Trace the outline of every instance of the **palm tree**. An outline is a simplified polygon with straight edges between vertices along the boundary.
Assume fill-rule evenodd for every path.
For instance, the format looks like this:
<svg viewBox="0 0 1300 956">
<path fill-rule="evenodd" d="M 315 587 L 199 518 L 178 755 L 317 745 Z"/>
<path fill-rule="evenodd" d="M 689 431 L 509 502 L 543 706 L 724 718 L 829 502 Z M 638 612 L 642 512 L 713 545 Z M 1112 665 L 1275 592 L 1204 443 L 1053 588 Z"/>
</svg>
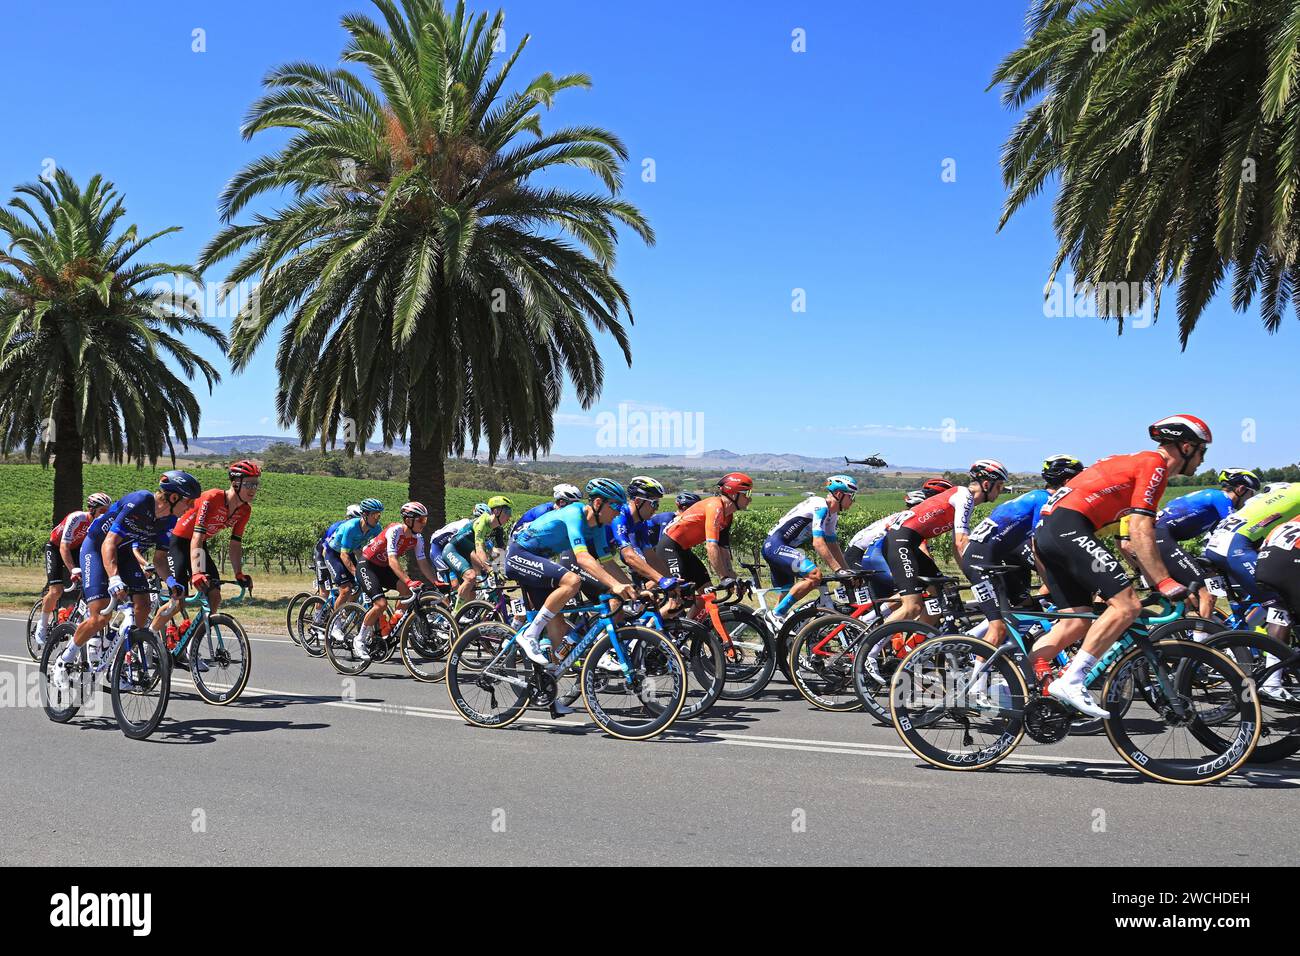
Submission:
<svg viewBox="0 0 1300 956">
<path fill-rule="evenodd" d="M 1296 200 L 1300 179 L 1300 22 L 1293 0 L 1253 0 L 1247 3 L 1199 0 L 1031 0 L 1026 43 L 998 65 L 993 82 L 1004 84 L 1003 102 L 1017 109 L 1030 105 L 1003 150 L 1003 175 L 1009 190 L 1002 225 L 1055 175 L 1061 182 L 1053 213 L 1059 248 L 1052 275 L 1068 260 L 1076 276 L 1088 283 L 1149 284 L 1157 315 L 1162 287 L 1175 282 L 1182 347 L 1229 270 L 1234 309 L 1245 312 L 1258 291 L 1260 313 L 1268 331 L 1276 331 L 1300 277 Z M 1098 314 L 1122 320 L 1122 310 L 1098 297 Z"/>
<path fill-rule="evenodd" d="M 349 70 L 294 63 L 271 72 L 242 129 L 245 138 L 278 126 L 294 133 L 281 151 L 254 161 L 234 178 L 221 198 L 221 213 L 228 223 L 255 197 L 272 190 L 291 189 L 296 199 L 274 212 L 222 229 L 201 256 L 205 267 L 241 252 L 229 280 L 260 279 L 259 294 L 233 323 L 230 354 L 234 368 L 243 370 L 277 319 L 287 317 L 277 352 L 279 418 L 297 428 L 301 441 L 333 444 L 340 421 L 350 418 L 362 443 L 378 428 L 385 446 L 410 433 L 409 494 L 443 518 L 446 455 L 486 446 L 489 457 L 534 454 L 548 448 L 566 375 L 583 407 L 591 407 L 601 388 L 604 367 L 593 332 L 608 332 L 630 364 L 630 348 L 621 316 L 631 317 L 628 296 L 612 274 L 620 224 L 652 244 L 653 232 L 635 206 L 617 198 L 627 150 L 611 132 L 589 125 L 543 132 L 540 113 L 563 90 L 590 86 L 587 76 L 541 74 L 514 93 L 505 88 L 527 36 L 507 58 L 494 58 L 505 15 L 467 17 L 462 3 L 450 14 L 435 0 L 374 0 L 386 26 L 358 14 L 341 18 L 350 39 L 342 61 L 365 68 L 369 82 Z M 603 189 L 583 192 L 538 183 L 545 173 L 567 165 L 594 175 Z"/>
<path fill-rule="evenodd" d="M 181 340 L 182 334 L 197 333 L 224 350 L 225 335 L 202 319 L 201 306 L 181 292 L 159 295 L 144 286 L 170 276 L 199 283 L 199 275 L 191 265 L 132 261 L 149 243 L 180 228 L 175 226 L 140 239 L 135 224 L 114 234 L 115 225 L 126 214 L 119 194 L 97 174 L 83 189 L 62 169 L 48 181 L 21 185 L 0 215 L 0 232 L 8 237 L 7 248 L 0 252 L 0 448 L 5 454 L 21 446 L 29 456 L 39 440 L 43 465 L 54 455 L 54 520 L 82 505 L 82 455 L 155 462 L 165 448 L 174 457 L 173 436 L 183 444 L 197 431 L 201 409 L 186 382 L 201 372 L 210 387 L 220 378 L 215 368 Z M 172 371 L 171 362 L 180 367 L 185 380 Z"/>
</svg>

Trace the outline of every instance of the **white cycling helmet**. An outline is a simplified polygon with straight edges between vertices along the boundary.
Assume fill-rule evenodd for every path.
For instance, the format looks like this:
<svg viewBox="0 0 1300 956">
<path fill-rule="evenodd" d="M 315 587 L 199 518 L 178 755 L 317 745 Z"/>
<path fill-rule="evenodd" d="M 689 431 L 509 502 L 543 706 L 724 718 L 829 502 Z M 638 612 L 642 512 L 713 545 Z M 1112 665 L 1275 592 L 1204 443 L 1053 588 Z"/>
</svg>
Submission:
<svg viewBox="0 0 1300 956">
<path fill-rule="evenodd" d="M 553 487 L 553 499 L 559 505 L 565 505 L 580 501 L 583 497 L 581 490 L 574 485 L 561 483 Z"/>
<path fill-rule="evenodd" d="M 353 518 L 360 517 L 363 513 L 359 504 L 352 504 L 347 507 L 346 514 L 348 518 Z"/>
</svg>

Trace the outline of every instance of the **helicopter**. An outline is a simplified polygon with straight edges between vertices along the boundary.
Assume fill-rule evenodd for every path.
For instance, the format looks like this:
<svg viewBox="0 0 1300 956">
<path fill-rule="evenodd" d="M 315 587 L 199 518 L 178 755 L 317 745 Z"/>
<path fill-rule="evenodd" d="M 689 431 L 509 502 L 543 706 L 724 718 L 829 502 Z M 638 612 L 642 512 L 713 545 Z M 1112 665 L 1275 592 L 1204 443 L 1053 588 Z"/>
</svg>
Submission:
<svg viewBox="0 0 1300 956">
<path fill-rule="evenodd" d="M 874 468 L 884 468 L 888 466 L 886 461 L 876 453 L 863 459 L 854 459 L 844 456 L 845 466 L 856 465 L 862 465 Z"/>
</svg>

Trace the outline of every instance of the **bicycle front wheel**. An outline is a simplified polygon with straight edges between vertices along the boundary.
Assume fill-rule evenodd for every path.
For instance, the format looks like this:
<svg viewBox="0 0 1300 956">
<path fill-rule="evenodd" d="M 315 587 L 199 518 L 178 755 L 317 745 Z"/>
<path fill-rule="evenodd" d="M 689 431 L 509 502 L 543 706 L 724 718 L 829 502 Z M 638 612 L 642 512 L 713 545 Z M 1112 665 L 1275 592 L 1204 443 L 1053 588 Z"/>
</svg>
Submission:
<svg viewBox="0 0 1300 956">
<path fill-rule="evenodd" d="M 164 717 L 170 696 L 170 654 L 156 633 L 146 628 L 134 627 L 118 646 L 109 672 L 113 710 L 120 729 L 130 739 L 145 739 L 155 731 Z"/>
<path fill-rule="evenodd" d="M 685 664 L 687 678 L 686 698 L 677 719 L 693 719 L 703 716 L 718 700 L 725 685 L 725 654 L 721 640 L 713 629 L 683 618 L 674 618 L 664 621 L 665 631 L 677 646 Z"/>
<path fill-rule="evenodd" d="M 358 655 L 355 648 L 356 640 L 359 635 L 366 609 L 360 603 L 347 603 L 333 613 L 328 619 L 322 639 L 327 659 L 338 673 L 348 676 L 356 676 L 364 672 L 370 665 L 371 659 Z"/>
<path fill-rule="evenodd" d="M 95 675 L 88 662 L 87 651 L 83 645 L 72 664 L 65 665 L 69 680 L 62 687 L 50 678 L 50 669 L 63 655 L 72 639 L 75 630 L 70 624 L 61 624 L 52 629 L 47 635 L 40 662 L 40 697 L 42 706 L 48 718 L 53 722 L 66 723 L 72 719 L 97 691 Z"/>
<path fill-rule="evenodd" d="M 309 656 L 319 658 L 325 654 L 324 636 L 330 609 L 325 600 L 317 595 L 313 595 L 300 604 L 297 611 L 295 631 L 297 636 L 295 642 L 299 644 Z"/>
<path fill-rule="evenodd" d="M 1024 737 L 1024 714 L 1029 693 L 1018 665 L 1007 655 L 999 657 L 982 672 L 988 680 L 978 682 L 987 689 L 979 693 L 971 678 L 977 662 L 991 658 L 996 650 L 991 644 L 966 635 L 933 637 L 910 651 L 893 674 L 889 697 L 892 722 L 901 739 L 914 754 L 934 766 L 951 770 L 980 770 L 996 765 L 1016 748 Z"/>
<path fill-rule="evenodd" d="M 26 642 L 27 652 L 33 661 L 40 661 L 42 648 L 36 643 L 36 626 L 38 618 L 42 613 L 43 599 L 38 599 L 33 605 L 27 618 L 26 627 Z"/>
<path fill-rule="evenodd" d="M 1102 721 L 1106 734 L 1118 754 L 1139 772 L 1165 783 L 1200 784 L 1218 780 L 1236 770 L 1250 758 L 1261 731 L 1260 704 L 1255 694 L 1247 689 L 1247 679 L 1226 654 L 1201 644 L 1180 639 L 1148 645 L 1156 656 L 1143 670 L 1133 666 L 1138 659 L 1147 659 L 1147 646 L 1139 645 L 1127 652 L 1112 668 L 1103 687 L 1103 707 L 1110 708 L 1117 692 L 1117 685 L 1127 671 L 1147 682 L 1136 690 L 1126 711 Z"/>
<path fill-rule="evenodd" d="M 251 644 L 242 626 L 230 615 L 219 613 L 209 615 L 200 634 L 190 640 L 186 649 L 191 678 L 199 695 L 207 702 L 214 705 L 225 705 L 239 698 L 247 684 L 251 670 Z"/>
<path fill-rule="evenodd" d="M 299 604 L 317 595 L 308 591 L 300 591 L 291 598 L 286 610 L 286 628 L 291 639 L 296 644 L 300 643 L 300 634 L 297 626 L 299 621 L 298 612 Z"/>
<path fill-rule="evenodd" d="M 808 702 L 820 709 L 832 712 L 850 712 L 861 710 L 864 706 L 854 686 L 853 666 L 858 649 L 871 646 L 867 637 L 869 629 L 852 617 L 832 612 L 824 612 L 809 620 L 789 642 L 790 650 L 789 670 L 794 685 Z"/>
<path fill-rule="evenodd" d="M 580 677 L 584 700 L 593 720 L 611 736 L 631 740 L 649 739 L 665 731 L 678 716 L 685 700 L 685 667 L 681 656 L 671 640 L 661 632 L 642 627 L 630 626 L 616 629 L 616 638 L 623 652 L 622 662 L 607 632 L 586 653 Z"/>
<path fill-rule="evenodd" d="M 402 661 L 411 676 L 420 682 L 435 682 L 445 679 L 449 650 L 459 632 L 450 611 L 440 602 L 422 602 L 416 610 L 405 615 L 399 627 L 399 644 Z"/>
<path fill-rule="evenodd" d="M 883 724 L 889 725 L 892 721 L 889 702 L 891 682 L 900 665 L 913 648 L 934 637 L 940 636 L 936 628 L 919 621 L 900 621 L 889 624 L 882 624 L 870 630 L 854 655 L 853 670 L 853 682 L 855 693 L 868 713 Z"/>
<path fill-rule="evenodd" d="M 521 717 L 529 703 L 533 665 L 513 641 L 514 633 L 506 624 L 489 621 L 468 628 L 451 644 L 445 676 L 452 705 L 466 721 L 476 726 L 494 728 L 507 726 Z"/>
<path fill-rule="evenodd" d="M 1262 726 L 1259 740 L 1250 759 L 1250 763 L 1271 763 L 1291 756 L 1300 750 L 1300 669 L 1295 666 L 1279 667 L 1280 662 L 1289 659 L 1294 652 L 1285 644 L 1253 630 L 1239 630 L 1216 634 L 1206 644 L 1227 654 L 1250 680 L 1261 707 Z M 1214 723 L 1212 716 L 1207 722 Z"/>
</svg>

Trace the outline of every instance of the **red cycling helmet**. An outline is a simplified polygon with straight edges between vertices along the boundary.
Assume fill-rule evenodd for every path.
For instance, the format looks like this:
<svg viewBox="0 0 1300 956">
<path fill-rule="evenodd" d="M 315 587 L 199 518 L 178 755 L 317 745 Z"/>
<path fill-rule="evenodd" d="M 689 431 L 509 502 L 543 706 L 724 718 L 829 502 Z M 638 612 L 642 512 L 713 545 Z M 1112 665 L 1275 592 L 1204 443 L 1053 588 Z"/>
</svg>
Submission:
<svg viewBox="0 0 1300 956">
<path fill-rule="evenodd" d="M 921 486 L 921 490 L 925 493 L 927 497 L 933 496 L 954 487 L 953 483 L 941 478 L 933 478 L 928 480 Z"/>
<path fill-rule="evenodd" d="M 744 473 L 729 473 L 719 480 L 718 487 L 723 495 L 733 495 L 751 492 L 753 487 L 753 479 Z"/>
<path fill-rule="evenodd" d="M 1209 445 L 1213 440 L 1209 425 L 1195 416 L 1181 414 L 1166 417 L 1149 426 L 1149 436 L 1158 443 L 1175 443 L 1188 441 Z"/>
<path fill-rule="evenodd" d="M 233 481 L 240 481 L 245 478 L 255 478 L 260 476 L 261 472 L 261 468 L 255 461 L 249 460 L 241 460 L 231 464 L 229 468 L 229 478 Z"/>
</svg>

